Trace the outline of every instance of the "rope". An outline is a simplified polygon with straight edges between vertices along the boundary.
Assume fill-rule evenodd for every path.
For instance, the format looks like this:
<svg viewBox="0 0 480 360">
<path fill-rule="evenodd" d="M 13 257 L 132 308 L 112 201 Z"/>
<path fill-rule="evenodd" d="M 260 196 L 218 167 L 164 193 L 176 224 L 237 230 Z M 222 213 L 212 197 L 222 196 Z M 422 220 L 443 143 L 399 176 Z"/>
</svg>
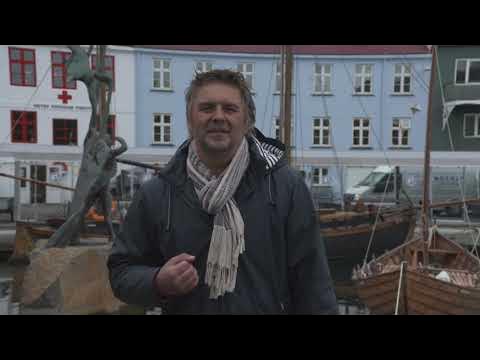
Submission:
<svg viewBox="0 0 480 360">
<path fill-rule="evenodd" d="M 368 253 L 372 242 L 381 208 L 385 199 L 386 191 L 388 184 L 388 180 L 386 186 L 382 200 L 378 208 L 377 212 L 376 219 L 369 242 L 369 247 L 368 245 L 366 256 L 365 254 L 364 264 L 366 264 L 366 260 L 368 257 Z M 393 169 L 386 152 L 373 126 L 369 128 L 374 135 L 375 139 L 376 139 L 379 146 L 382 151 L 386 161 L 387 165 L 392 169 Z M 355 89 L 355 85 L 351 74 L 346 65 L 345 60 L 343 60 L 343 65 L 348 76 L 350 80 L 353 90 Z M 370 123 L 371 125 L 371 120 L 367 113 L 362 101 L 359 96 L 355 96 L 361 107 L 364 114 L 366 118 L 370 119 Z M 390 179 L 391 173 L 390 171 L 388 179 L 389 179 Z"/>
<path fill-rule="evenodd" d="M 301 117 L 301 107 L 300 103 L 301 95 L 301 91 L 299 71 L 300 66 L 295 66 L 295 85 L 296 83 L 295 90 L 295 113 L 297 113 L 294 119 L 295 121 L 295 129 L 297 129 L 294 134 L 295 136 L 295 143 L 297 143 L 296 139 L 300 137 L 300 142 L 301 162 L 302 170 L 304 170 L 304 165 L 305 163 L 304 154 L 303 133 Z M 297 147 L 295 147 L 295 160 L 297 157 Z"/>
<path fill-rule="evenodd" d="M 35 89 L 35 90 L 27 102 L 27 104 L 23 107 L 26 108 L 31 105 L 30 104 L 34 97 L 36 95 L 44 81 L 47 75 L 50 71 L 51 69 L 51 64 L 50 64 L 44 74 L 39 84 Z M 26 113 L 26 111 L 23 111 L 20 116 L 16 119 L 12 127 L 10 132 L 4 139 L 0 144 L 5 144 L 7 143 L 7 139 L 11 138 L 13 132 L 19 123 L 22 118 Z"/>
<path fill-rule="evenodd" d="M 457 183 L 459 187 L 462 200 L 463 204 L 463 208 L 464 218 L 466 220 L 468 228 L 473 228 L 470 217 L 468 213 L 468 208 L 466 202 L 465 194 L 464 190 L 460 181 L 460 176 L 457 176 Z M 445 104 L 445 100 L 441 78 L 440 65 L 439 60 L 437 54 L 436 59 L 437 74 L 439 78 L 439 85 L 441 93 L 442 105 L 444 108 Z M 451 152 L 456 152 L 454 145 L 451 129 L 449 123 L 449 119 L 447 119 L 446 124 L 449 141 Z M 478 246 L 479 236 L 475 240 L 475 236 L 472 232 L 470 233 L 473 245 L 471 252 L 473 254 L 474 250 L 476 252 L 478 258 L 477 244 Z M 436 46 L 435 53 L 438 54 L 438 50 Z M 466 180 L 464 174 L 464 183 Z"/>
<path fill-rule="evenodd" d="M 401 60 L 401 61 L 403 65 L 409 65 L 413 71 L 411 74 L 413 78 L 424 92 L 427 94 L 428 94 L 429 89 L 429 85 L 423 80 L 421 76 L 417 71 L 412 63 L 408 61 L 408 60 L 404 55 L 401 56 L 407 61 Z"/>
<path fill-rule="evenodd" d="M 380 213 L 380 211 L 384 202 L 388 186 L 391 176 L 391 171 L 388 176 L 381 202 L 379 206 L 378 207 L 375 221 L 371 234 L 365 256 L 363 264 L 366 265 L 369 253 L 375 232 L 379 217 Z"/>
<path fill-rule="evenodd" d="M 262 121 L 262 129 L 265 129 L 266 131 L 265 125 L 266 115 L 268 106 L 268 102 L 270 98 L 270 94 L 273 99 L 273 95 L 271 95 L 271 88 L 272 83 L 273 75 L 275 72 L 276 66 L 276 62 L 274 59 L 272 69 L 270 76 L 269 84 L 268 88 L 267 97 L 265 103 L 264 111 Z M 270 123 L 271 125 L 271 120 Z"/>
<path fill-rule="evenodd" d="M 325 95 L 321 94 L 320 97 L 321 97 L 324 110 L 325 117 L 329 120 L 329 132 L 332 143 L 332 150 L 333 152 L 336 165 L 338 178 L 339 178 L 339 182 L 341 194 L 340 198 L 342 209 L 344 209 L 345 208 L 343 192 L 344 191 L 343 186 L 343 172 L 340 171 L 341 166 L 340 165 L 340 161 L 337 150 L 336 149 L 333 132 L 333 123 L 328 111 L 327 103 L 325 97 Z"/>
<path fill-rule="evenodd" d="M 478 258 L 479 257 L 479 253 L 477 247 L 480 240 L 480 228 L 476 228 L 475 230 L 477 231 L 477 236 L 475 240 L 473 242 L 472 251 L 471 249 L 471 254 L 475 254 Z M 473 238 L 473 233 L 472 236 Z"/>
<path fill-rule="evenodd" d="M 401 288 L 403 277 L 403 269 L 405 264 L 407 264 L 406 260 L 401 262 L 400 271 L 399 282 L 396 300 L 395 315 L 398 315 L 399 305 L 401 292 Z"/>
</svg>

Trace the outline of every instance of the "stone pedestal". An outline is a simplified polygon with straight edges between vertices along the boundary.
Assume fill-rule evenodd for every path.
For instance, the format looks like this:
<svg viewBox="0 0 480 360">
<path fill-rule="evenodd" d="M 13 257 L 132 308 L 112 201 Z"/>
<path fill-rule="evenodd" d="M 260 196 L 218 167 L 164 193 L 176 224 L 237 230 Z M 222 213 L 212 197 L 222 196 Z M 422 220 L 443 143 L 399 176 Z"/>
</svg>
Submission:
<svg viewBox="0 0 480 360">
<path fill-rule="evenodd" d="M 64 248 L 54 248 L 32 251 L 30 262 L 25 272 L 22 285 L 21 298 L 22 307 L 50 309 L 59 313 L 76 314 L 88 314 L 111 313 L 118 311 L 124 304 L 115 298 L 110 287 L 106 263 L 109 249 L 111 245 L 99 245 L 95 246 L 75 246 Z"/>
</svg>

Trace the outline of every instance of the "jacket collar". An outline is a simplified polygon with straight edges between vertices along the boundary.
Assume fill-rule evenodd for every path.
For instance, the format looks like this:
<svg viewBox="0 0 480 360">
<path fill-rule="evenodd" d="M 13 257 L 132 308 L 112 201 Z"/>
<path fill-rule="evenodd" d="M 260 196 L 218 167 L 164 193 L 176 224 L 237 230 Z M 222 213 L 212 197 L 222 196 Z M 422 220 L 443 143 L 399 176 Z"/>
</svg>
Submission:
<svg viewBox="0 0 480 360">
<path fill-rule="evenodd" d="M 286 159 L 284 154 L 285 146 L 275 139 L 265 137 L 256 127 L 253 132 L 254 140 L 251 136 L 247 136 L 250 156 L 250 164 L 246 173 L 246 185 L 252 192 L 256 177 L 262 177 L 268 173 L 286 165 Z M 174 185 L 177 189 L 183 189 L 187 183 L 186 161 L 188 154 L 188 150 L 191 140 L 189 139 L 182 143 L 172 158 L 168 163 L 165 168 L 160 171 L 159 176 L 167 180 L 170 184 Z M 259 142 L 267 148 L 272 148 L 278 153 L 282 154 L 279 160 L 272 166 L 270 166 L 258 146 Z"/>
</svg>

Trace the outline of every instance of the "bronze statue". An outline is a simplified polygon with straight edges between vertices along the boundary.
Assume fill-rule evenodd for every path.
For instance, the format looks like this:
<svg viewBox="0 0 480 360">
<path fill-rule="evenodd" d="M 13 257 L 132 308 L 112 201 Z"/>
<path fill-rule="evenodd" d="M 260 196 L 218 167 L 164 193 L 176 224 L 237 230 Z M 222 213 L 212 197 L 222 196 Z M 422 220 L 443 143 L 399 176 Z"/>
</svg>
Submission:
<svg viewBox="0 0 480 360">
<path fill-rule="evenodd" d="M 117 137 L 113 140 L 107 132 L 107 125 L 112 92 L 112 78 L 99 67 L 95 71 L 90 68 L 90 56 L 93 48 L 91 44 L 87 52 L 80 45 L 66 45 L 73 52 L 66 63 L 67 67 L 68 81 L 77 80 L 83 82 L 87 88 L 88 94 L 92 109 L 88 132 L 85 138 L 81 167 L 67 221 L 55 232 L 49 240 L 46 247 L 63 247 L 73 244 L 78 244 L 80 233 L 84 226 L 84 219 L 90 207 L 94 205 L 97 200 L 103 205 L 105 218 L 112 237 L 114 233 L 111 218 L 111 197 L 109 189 L 110 181 L 116 174 L 117 167 L 115 158 L 126 151 L 128 147 L 123 138 Z M 101 94 L 100 88 L 103 83 L 107 88 L 107 97 L 106 104 L 101 113 L 99 111 L 100 98 Z M 116 142 L 120 142 L 120 147 L 114 148 Z"/>
</svg>

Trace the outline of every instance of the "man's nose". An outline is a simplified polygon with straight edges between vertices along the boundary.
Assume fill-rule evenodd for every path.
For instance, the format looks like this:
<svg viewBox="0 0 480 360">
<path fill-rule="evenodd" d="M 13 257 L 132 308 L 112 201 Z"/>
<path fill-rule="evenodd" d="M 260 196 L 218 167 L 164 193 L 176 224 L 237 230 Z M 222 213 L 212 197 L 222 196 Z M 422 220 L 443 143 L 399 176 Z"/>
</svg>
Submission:
<svg viewBox="0 0 480 360">
<path fill-rule="evenodd" d="M 216 120 L 216 119 L 221 120 L 225 119 L 225 111 L 224 111 L 222 106 L 220 105 L 219 105 L 215 107 L 215 110 L 213 115 L 213 119 Z"/>
</svg>

